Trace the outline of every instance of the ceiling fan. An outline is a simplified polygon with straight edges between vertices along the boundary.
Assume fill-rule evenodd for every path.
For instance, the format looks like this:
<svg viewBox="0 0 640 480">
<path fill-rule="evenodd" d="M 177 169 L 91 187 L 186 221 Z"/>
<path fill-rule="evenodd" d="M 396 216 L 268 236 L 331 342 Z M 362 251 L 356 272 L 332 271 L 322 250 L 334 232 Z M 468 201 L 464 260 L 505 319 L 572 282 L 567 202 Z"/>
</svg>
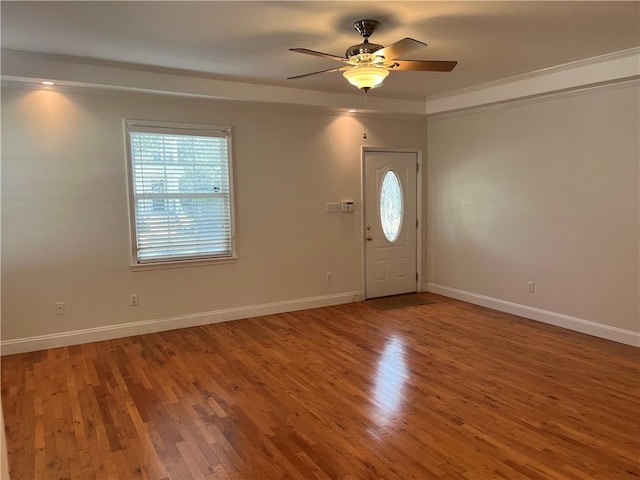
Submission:
<svg viewBox="0 0 640 480">
<path fill-rule="evenodd" d="M 292 48 L 290 51 L 326 58 L 344 63 L 346 65 L 287 78 L 296 79 L 327 72 L 342 71 L 344 76 L 350 83 L 366 92 L 370 89 L 381 86 L 385 78 L 389 75 L 389 71 L 424 71 L 451 72 L 456 65 L 457 61 L 436 61 L 402 60 L 397 58 L 403 55 L 428 45 L 411 38 L 405 38 L 386 47 L 369 42 L 369 38 L 381 24 L 377 20 L 365 19 L 354 23 L 354 28 L 364 39 L 363 43 L 351 46 L 347 50 L 344 57 L 329 54 L 303 48 Z"/>
</svg>

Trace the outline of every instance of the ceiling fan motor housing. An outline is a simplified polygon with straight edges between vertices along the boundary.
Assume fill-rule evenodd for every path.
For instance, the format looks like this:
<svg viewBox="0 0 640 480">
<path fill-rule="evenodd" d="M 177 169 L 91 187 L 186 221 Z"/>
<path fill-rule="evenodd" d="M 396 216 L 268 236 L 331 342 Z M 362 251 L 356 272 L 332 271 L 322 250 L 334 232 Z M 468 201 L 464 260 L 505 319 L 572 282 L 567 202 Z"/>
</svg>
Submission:
<svg viewBox="0 0 640 480">
<path fill-rule="evenodd" d="M 372 54 L 384 47 L 381 45 L 370 43 L 365 41 L 364 43 L 359 44 L 351 46 L 346 50 L 345 57 L 349 58 L 363 54 Z"/>
</svg>

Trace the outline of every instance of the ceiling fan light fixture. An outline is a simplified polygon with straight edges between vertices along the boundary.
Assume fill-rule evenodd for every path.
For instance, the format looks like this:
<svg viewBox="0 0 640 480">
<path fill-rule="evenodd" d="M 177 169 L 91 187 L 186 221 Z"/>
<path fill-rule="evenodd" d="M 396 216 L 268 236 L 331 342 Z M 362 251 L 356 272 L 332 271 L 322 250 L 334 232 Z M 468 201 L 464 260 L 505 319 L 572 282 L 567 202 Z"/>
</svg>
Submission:
<svg viewBox="0 0 640 480">
<path fill-rule="evenodd" d="M 344 78 L 348 80 L 353 85 L 360 89 L 369 89 L 381 86 L 386 77 L 389 75 L 389 72 L 383 68 L 370 66 L 358 66 L 348 70 L 343 73 Z"/>
<path fill-rule="evenodd" d="M 385 47 L 381 45 L 370 43 L 369 38 L 380 25 L 379 20 L 365 19 L 354 23 L 354 28 L 363 38 L 363 42 L 349 47 L 343 57 L 304 48 L 294 48 L 289 50 L 296 52 L 328 59 L 346 64 L 345 66 L 333 68 L 287 78 L 291 79 L 297 79 L 328 72 L 342 71 L 345 79 L 358 88 L 366 92 L 372 88 L 380 87 L 391 70 L 404 71 L 451 72 L 458 62 L 452 61 L 396 60 L 417 49 L 427 47 L 426 43 L 407 37 Z"/>
</svg>

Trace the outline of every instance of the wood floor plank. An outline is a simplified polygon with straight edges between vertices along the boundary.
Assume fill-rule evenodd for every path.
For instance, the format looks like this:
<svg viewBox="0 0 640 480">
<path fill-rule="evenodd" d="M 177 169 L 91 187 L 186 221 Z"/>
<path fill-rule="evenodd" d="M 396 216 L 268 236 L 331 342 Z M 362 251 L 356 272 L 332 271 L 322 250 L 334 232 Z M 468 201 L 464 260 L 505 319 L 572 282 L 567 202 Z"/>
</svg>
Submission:
<svg viewBox="0 0 640 480">
<path fill-rule="evenodd" d="M 12 479 L 138 479 L 142 480 L 237 479 L 400 479 L 619 480 L 640 478 L 640 350 L 432 294 L 423 294 L 436 303 L 382 312 L 361 302 L 10 356 L 2 357 L 2 395 Z"/>
</svg>

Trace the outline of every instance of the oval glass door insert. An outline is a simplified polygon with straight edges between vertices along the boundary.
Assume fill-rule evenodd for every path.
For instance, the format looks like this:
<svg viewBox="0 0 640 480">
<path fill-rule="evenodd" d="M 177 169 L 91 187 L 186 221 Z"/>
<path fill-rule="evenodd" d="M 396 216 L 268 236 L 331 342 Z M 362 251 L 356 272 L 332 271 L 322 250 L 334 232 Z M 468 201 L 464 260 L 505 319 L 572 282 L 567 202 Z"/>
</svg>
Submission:
<svg viewBox="0 0 640 480">
<path fill-rule="evenodd" d="M 402 226 L 403 208 L 403 197 L 400 182 L 395 172 L 389 170 L 383 178 L 380 195 L 380 217 L 382 229 L 386 239 L 390 242 L 395 242 L 398 238 Z"/>
</svg>

